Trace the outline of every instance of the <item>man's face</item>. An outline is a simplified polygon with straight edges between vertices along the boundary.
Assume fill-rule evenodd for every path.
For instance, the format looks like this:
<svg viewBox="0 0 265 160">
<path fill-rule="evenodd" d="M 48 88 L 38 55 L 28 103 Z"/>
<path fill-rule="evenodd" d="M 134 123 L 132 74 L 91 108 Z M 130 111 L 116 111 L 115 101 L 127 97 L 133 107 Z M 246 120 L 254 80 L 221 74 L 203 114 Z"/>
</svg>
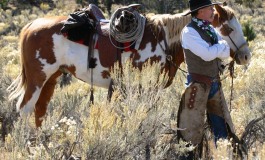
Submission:
<svg viewBox="0 0 265 160">
<path fill-rule="evenodd" d="M 203 8 L 199 10 L 198 9 L 198 13 L 197 18 L 199 18 L 203 20 L 205 20 L 211 22 L 213 21 L 214 17 L 214 10 L 215 12 L 214 6 L 209 6 L 204 8 Z"/>
</svg>

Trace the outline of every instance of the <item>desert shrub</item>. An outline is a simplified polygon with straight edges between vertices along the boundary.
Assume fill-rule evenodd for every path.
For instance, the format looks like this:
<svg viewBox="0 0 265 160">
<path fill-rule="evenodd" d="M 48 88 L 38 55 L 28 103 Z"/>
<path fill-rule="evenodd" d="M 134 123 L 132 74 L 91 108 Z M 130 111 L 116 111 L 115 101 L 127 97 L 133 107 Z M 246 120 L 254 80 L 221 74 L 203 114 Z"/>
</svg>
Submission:
<svg viewBox="0 0 265 160">
<path fill-rule="evenodd" d="M 254 30 L 253 25 L 252 27 L 249 21 L 245 23 L 244 23 L 242 27 L 243 27 L 243 31 L 245 38 L 246 36 L 247 41 L 251 41 L 255 39 L 256 38 L 256 34 Z"/>
<path fill-rule="evenodd" d="M 9 102 L 8 99 L 8 94 L 6 91 L 7 87 L 11 84 L 12 78 L 7 73 L 5 69 L 7 69 L 8 63 L 10 63 L 14 62 L 16 58 L 13 58 L 16 56 L 10 56 L 13 54 L 10 54 L 16 45 L 13 45 L 17 42 L 13 38 L 7 37 L 1 37 L 0 44 L 1 47 L 0 52 L 0 76 L 0 106 L 1 104 L 0 111 L 0 125 L 1 123 L 0 131 L 0 135 L 2 140 L 4 141 L 6 136 L 11 132 L 14 126 L 13 125 L 14 122 L 17 121 L 19 115 L 16 111 L 15 102 Z"/>
<path fill-rule="evenodd" d="M 57 86 L 53 97 L 49 105 L 47 115 L 41 129 L 36 129 L 34 125 L 34 117 L 20 118 L 15 107 L 16 101 L 8 103 L 6 88 L 19 72 L 19 58 L 18 35 L 22 27 L 27 23 L 38 17 L 60 15 L 67 15 L 72 12 L 77 5 L 71 3 L 75 1 L 53 1 L 58 8 L 45 12 L 36 7 L 27 8 L 21 11 L 1 10 L 0 23 L 0 102 L 0 121 L 1 127 L 0 159 L 44 159 L 71 159 L 80 157 L 84 159 L 157 159 L 177 159 L 178 154 L 182 154 L 194 148 L 186 147 L 187 143 L 182 142 L 176 143 L 176 126 L 177 112 L 181 93 L 184 88 L 185 74 L 178 71 L 173 83 L 170 87 L 163 89 L 165 77 L 161 76 L 159 80 L 155 79 L 160 73 L 157 65 L 151 66 L 147 64 L 142 72 L 134 68 L 128 63 L 123 66 L 123 76 L 117 68 L 112 75 L 116 83 L 112 101 L 107 102 L 107 89 L 95 88 L 95 105 L 89 103 L 90 86 L 74 79 L 72 84 L 62 89 Z M 263 74 L 265 67 L 264 58 L 264 8 L 256 8 L 254 16 L 250 9 L 234 4 L 233 9 L 238 9 L 243 15 L 239 17 L 243 21 L 251 20 L 250 30 L 254 29 L 257 37 L 248 43 L 253 54 L 251 64 L 244 66 L 236 66 L 234 84 L 234 91 L 231 112 L 237 135 L 242 135 L 248 123 L 264 114 L 264 78 Z M 250 158 L 265 159 L 264 135 L 254 128 L 259 134 L 259 140 L 252 143 L 249 149 Z M 231 159 L 232 148 L 228 140 L 219 143 L 220 147 L 216 151 L 214 145 L 210 146 L 216 159 Z M 224 79 L 223 82 L 225 97 L 229 100 L 231 86 L 230 79 Z M 264 120 L 257 125 L 264 130 Z M 44 9 L 48 7 L 44 5 Z"/>
<path fill-rule="evenodd" d="M 19 114 L 17 113 L 15 105 L 12 105 L 14 104 L 7 101 L 7 96 L 6 92 L 3 92 L 6 90 L 7 86 L 10 82 L 10 78 L 7 78 L 5 77 L 0 79 L 1 85 L 0 87 L 1 91 L 0 93 L 2 97 L 0 103 L 1 106 L 0 111 L 0 137 L 2 141 L 5 141 L 5 137 L 10 133 L 14 127 L 13 125 L 17 120 L 19 118 Z"/>
<path fill-rule="evenodd" d="M 262 5 L 262 0 L 235 0 L 235 2 L 242 4 L 246 7 L 248 7 L 252 9 L 254 9 L 258 7 L 261 7 Z"/>
<path fill-rule="evenodd" d="M 6 8 L 8 4 L 9 0 L 1 0 L 0 4 L 0 8 L 5 9 L 6 9 Z"/>
<path fill-rule="evenodd" d="M 180 148 L 186 148 L 186 146 L 176 144 L 175 150 L 171 148 L 169 144 L 164 140 L 159 139 L 165 125 L 170 128 L 170 114 L 172 110 L 168 103 L 168 93 L 163 89 L 166 79 L 163 75 L 157 76 L 161 74 L 159 69 L 160 65 L 156 64 L 152 66 L 150 64 L 145 66 L 141 72 L 137 69 L 132 67 L 131 63 L 127 62 L 123 67 L 121 74 L 120 69 L 115 68 L 112 76 L 114 80 L 115 88 L 111 103 L 104 103 L 90 107 L 90 116 L 88 120 L 84 121 L 84 137 L 87 141 L 83 144 L 85 148 L 89 148 L 86 153 L 87 159 L 100 159 L 107 157 L 110 159 L 132 159 L 137 157 L 143 159 L 146 157 L 151 157 L 151 159 L 155 159 L 165 157 L 172 153 L 171 157 L 185 150 L 178 149 Z M 174 151 L 169 152 L 170 149 Z"/>
<path fill-rule="evenodd" d="M 85 159 L 103 159 L 107 157 L 111 159 L 132 159 L 136 157 L 143 159 L 147 156 L 153 159 L 168 157 L 176 157 L 176 154 L 182 154 L 194 148 L 186 148 L 186 143 L 174 143 L 168 137 L 166 132 L 162 139 L 160 133 L 163 135 L 165 127 L 170 129 L 172 107 L 172 103 L 178 102 L 178 95 L 173 96 L 176 100 L 170 101 L 167 99 L 172 96 L 175 91 L 174 89 L 164 90 L 163 85 L 166 79 L 162 75 L 158 82 L 156 77 L 160 74 L 158 63 L 154 66 L 146 65 L 142 73 L 127 63 L 123 68 L 124 73 L 121 77 L 117 68 L 115 76 L 113 74 L 116 83 L 113 98 L 111 102 L 106 101 L 106 96 L 101 95 L 107 90 L 96 89 L 95 97 L 97 100 L 94 105 L 89 104 L 88 95 L 89 87 L 84 87 L 80 88 L 80 82 L 75 82 L 70 86 L 65 87 L 62 92 L 58 92 L 59 86 L 55 89 L 57 93 L 49 105 L 49 109 L 42 127 L 39 131 L 34 129 L 33 124 L 34 120 L 32 116 L 25 119 L 19 119 L 14 124 L 14 128 L 6 137 L 7 152 L 17 153 L 11 159 L 50 159 L 54 158 L 59 159 L 63 158 L 67 159 L 73 157 L 81 157 Z M 171 134 L 173 141 L 175 136 Z"/>
</svg>

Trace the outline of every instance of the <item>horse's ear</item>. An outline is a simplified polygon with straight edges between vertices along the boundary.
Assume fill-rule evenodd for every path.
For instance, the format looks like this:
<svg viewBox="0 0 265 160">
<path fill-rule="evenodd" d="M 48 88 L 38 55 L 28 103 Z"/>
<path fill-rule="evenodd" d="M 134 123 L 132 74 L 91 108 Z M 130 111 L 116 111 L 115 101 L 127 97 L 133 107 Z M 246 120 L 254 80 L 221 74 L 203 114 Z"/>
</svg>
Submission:
<svg viewBox="0 0 265 160">
<path fill-rule="evenodd" d="M 225 2 L 227 1 L 223 2 L 223 6 L 227 6 L 227 2 Z"/>
</svg>

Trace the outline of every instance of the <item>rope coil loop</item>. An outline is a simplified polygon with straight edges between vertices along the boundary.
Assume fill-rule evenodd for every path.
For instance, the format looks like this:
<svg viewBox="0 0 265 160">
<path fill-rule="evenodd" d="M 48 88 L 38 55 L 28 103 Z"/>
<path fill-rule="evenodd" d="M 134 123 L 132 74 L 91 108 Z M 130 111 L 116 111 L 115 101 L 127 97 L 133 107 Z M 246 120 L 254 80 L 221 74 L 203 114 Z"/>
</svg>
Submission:
<svg viewBox="0 0 265 160">
<path fill-rule="evenodd" d="M 113 13 L 110 19 L 110 32 L 109 37 L 111 44 L 117 48 L 122 49 L 128 48 L 131 46 L 140 38 L 144 31 L 145 24 L 146 18 L 138 12 L 136 10 L 130 11 L 130 8 L 119 8 Z M 115 21 L 117 17 L 117 15 L 120 15 L 123 11 L 127 11 L 133 14 L 135 19 L 136 19 L 136 22 L 132 28 L 127 32 L 122 32 L 118 29 L 117 29 L 115 25 Z M 130 45 L 125 47 L 120 47 L 115 45 L 112 40 L 111 36 L 118 42 L 122 43 L 129 42 L 134 42 Z"/>
</svg>

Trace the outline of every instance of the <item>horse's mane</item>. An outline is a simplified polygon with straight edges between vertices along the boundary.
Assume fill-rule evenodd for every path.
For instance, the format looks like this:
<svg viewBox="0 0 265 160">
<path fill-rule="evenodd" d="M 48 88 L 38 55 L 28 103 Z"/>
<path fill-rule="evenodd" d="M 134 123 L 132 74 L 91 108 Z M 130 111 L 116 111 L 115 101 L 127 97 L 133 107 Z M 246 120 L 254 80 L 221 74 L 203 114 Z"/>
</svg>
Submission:
<svg viewBox="0 0 265 160">
<path fill-rule="evenodd" d="M 181 14 L 173 14 L 175 15 L 167 14 L 155 14 L 157 15 L 147 16 L 147 17 L 151 23 L 155 26 L 155 30 L 153 31 L 158 32 L 162 26 L 164 30 L 166 35 L 166 40 L 169 46 L 173 43 L 176 42 L 178 42 L 180 39 L 180 34 L 182 30 L 190 21 L 191 17 L 189 16 L 184 16 Z"/>
</svg>

